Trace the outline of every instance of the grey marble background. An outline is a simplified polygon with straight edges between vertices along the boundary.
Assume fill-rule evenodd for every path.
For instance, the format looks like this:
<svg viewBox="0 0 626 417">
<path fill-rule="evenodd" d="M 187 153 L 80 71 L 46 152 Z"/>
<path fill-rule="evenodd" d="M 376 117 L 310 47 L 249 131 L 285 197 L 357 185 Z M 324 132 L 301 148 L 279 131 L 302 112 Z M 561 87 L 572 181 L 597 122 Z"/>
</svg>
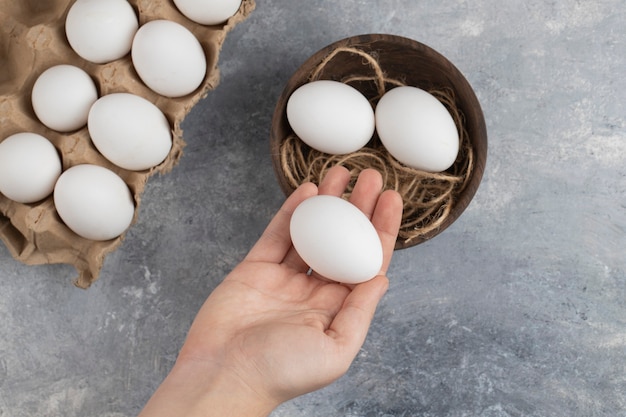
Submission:
<svg viewBox="0 0 626 417">
<path fill-rule="evenodd" d="M 220 60 L 222 79 L 217 89 L 195 107 L 184 123 L 186 154 L 171 174 L 152 178 L 144 194 L 138 223 L 131 228 L 123 245 L 107 258 L 100 278 L 87 292 L 71 286 L 74 270 L 64 265 L 29 267 L 14 261 L 4 246 L 0 246 L 0 416 L 126 417 L 136 415 L 172 365 L 194 315 L 207 295 L 245 254 L 283 200 L 271 167 L 267 137 L 274 104 L 290 74 L 310 55 L 329 43 L 351 35 L 379 32 L 396 34 L 422 41 L 448 57 L 467 76 L 483 106 L 489 133 L 489 158 L 483 182 L 470 207 L 454 225 L 429 242 L 396 253 L 390 272 L 391 286 L 376 315 L 369 337 L 347 375 L 327 388 L 284 404 L 272 417 L 338 416 L 380 417 L 626 416 L 626 24 L 625 0 L 578 1 L 357 0 L 329 1 L 258 0 L 257 9 L 227 37 Z"/>
</svg>

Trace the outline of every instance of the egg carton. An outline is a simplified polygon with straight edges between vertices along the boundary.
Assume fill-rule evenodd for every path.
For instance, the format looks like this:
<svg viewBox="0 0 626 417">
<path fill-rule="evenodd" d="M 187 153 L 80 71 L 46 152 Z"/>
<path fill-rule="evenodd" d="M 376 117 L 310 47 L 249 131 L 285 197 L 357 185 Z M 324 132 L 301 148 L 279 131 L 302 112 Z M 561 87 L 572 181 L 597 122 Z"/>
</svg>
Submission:
<svg viewBox="0 0 626 417">
<path fill-rule="evenodd" d="M 0 141 L 18 132 L 33 132 L 48 138 L 59 152 L 64 170 L 75 165 L 86 163 L 102 166 L 118 174 L 130 188 L 135 204 L 133 224 L 137 219 L 142 194 L 149 178 L 157 173 L 167 173 L 178 163 L 185 145 L 180 124 L 195 104 L 219 84 L 218 57 L 228 32 L 236 25 L 246 19 L 255 7 L 255 0 L 243 0 L 238 12 L 222 25 L 206 26 L 195 23 L 182 15 L 171 0 L 128 0 L 138 16 L 139 25 L 153 20 L 164 19 L 180 23 L 192 32 L 201 44 L 207 58 L 207 73 L 200 87 L 191 94 L 176 98 L 167 98 L 152 91 L 141 81 L 134 69 L 130 55 L 106 64 L 95 64 L 80 58 L 70 47 L 65 34 L 65 19 L 74 0 L 0 0 Z M 60 133 L 45 127 L 37 118 L 31 105 L 31 92 L 36 79 L 46 69 L 58 64 L 69 64 L 84 69 L 95 81 L 99 97 L 113 93 L 126 92 L 138 95 L 152 102 L 166 115 L 172 131 L 173 146 L 166 159 L 156 167 L 143 171 L 130 171 L 115 166 L 100 154 L 90 140 L 87 127 L 68 133 Z M 0 236 L 14 258 L 28 265 L 61 263 L 73 265 L 79 273 L 74 282 L 78 287 L 87 288 L 98 278 L 105 257 L 121 244 L 125 234 L 109 241 L 92 241 L 78 236 L 63 223 L 56 211 L 52 196 L 33 204 L 17 203 L 0 194 Z"/>
</svg>

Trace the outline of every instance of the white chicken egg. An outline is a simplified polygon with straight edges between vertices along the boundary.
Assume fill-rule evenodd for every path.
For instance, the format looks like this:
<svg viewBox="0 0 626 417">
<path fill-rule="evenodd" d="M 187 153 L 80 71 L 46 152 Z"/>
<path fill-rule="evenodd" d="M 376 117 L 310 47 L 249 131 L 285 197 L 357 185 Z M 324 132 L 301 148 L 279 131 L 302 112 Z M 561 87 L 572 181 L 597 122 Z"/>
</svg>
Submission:
<svg viewBox="0 0 626 417">
<path fill-rule="evenodd" d="M 38 134 L 27 132 L 13 134 L 0 142 L 0 192 L 11 200 L 21 203 L 33 203 L 43 199 L 50 195 L 61 172 L 62 166 L 59 154 L 56 149 L 49 140 Z"/>
<path fill-rule="evenodd" d="M 82 58 L 88 61 L 99 64 L 107 63 L 123 57 L 130 51 L 133 38 L 138 28 L 138 20 L 134 10 L 127 0 L 77 0 L 71 7 L 66 18 L 65 29 L 68 41 L 73 50 Z"/>
<path fill-rule="evenodd" d="M 375 129 L 375 119 L 372 107 L 366 97 L 356 89 L 344 83 L 328 80 L 319 80 L 302 85 L 293 92 L 288 99 L 286 111 L 288 121 L 295 134 L 305 143 L 313 149 L 330 154 L 346 154 L 356 151 L 364 146 L 371 138 Z"/>
<path fill-rule="evenodd" d="M 116 165 L 125 169 L 138 171 L 151 168 L 159 164 L 167 157 L 172 146 L 172 137 L 171 130 L 168 120 L 158 107 L 144 98 L 130 93 L 113 93 L 102 97 L 96 101 L 89 112 L 88 123 L 88 129 L 92 142 L 101 154 Z"/>
<path fill-rule="evenodd" d="M 87 117 L 90 107 L 98 99 L 98 93 L 94 81 L 85 71 L 73 65 L 63 64 L 48 68 L 37 78 L 32 89 L 31 98 L 34 112 L 40 121 L 49 128 L 61 132 L 73 131 L 83 127 L 87 121 Z"/>
<path fill-rule="evenodd" d="M 306 264 L 315 272 L 327 278 L 338 282 L 354 284 L 370 280 L 378 274 L 382 266 L 383 254 L 381 242 L 376 230 L 368 218 L 355 206 L 342 198 L 328 195 L 318 195 L 305 200 L 294 210 L 290 222 L 290 234 L 294 248 Z"/>
<path fill-rule="evenodd" d="M 426 91 L 415 87 L 407 86 L 401 86 L 393 89 L 384 94 L 377 104 L 375 112 L 377 132 L 382 143 L 389 153 L 399 161 L 413 168 L 430 172 L 442 172 L 449 168 L 455 161 L 459 150 L 459 135 L 454 120 L 443 104 L 435 97 Z"/>
<path fill-rule="evenodd" d="M 137 32 L 133 41 L 131 52 L 132 62 L 141 80 L 151 89 L 157 93 L 167 97 L 180 97 L 191 93 L 200 86 L 206 74 L 206 57 L 201 45 L 195 36 L 187 28 L 180 24 L 169 20 L 155 20 L 142 25 Z"/>
<path fill-rule="evenodd" d="M 214 0 L 210 1 L 202 0 L 174 0 L 175 4 L 182 14 L 194 22 L 204 25 L 217 25 L 225 22 L 237 12 L 241 4 L 242 0 Z"/>
<path fill-rule="evenodd" d="M 71 167 L 61 174 L 54 189 L 54 201 L 58 214 L 66 225 L 78 235 L 90 240 L 103 241 L 115 238 L 122 234 L 131 224 L 134 214 L 134 201 L 128 186 L 117 174 L 101 166 L 86 164 L 82 164 Z"/>
</svg>

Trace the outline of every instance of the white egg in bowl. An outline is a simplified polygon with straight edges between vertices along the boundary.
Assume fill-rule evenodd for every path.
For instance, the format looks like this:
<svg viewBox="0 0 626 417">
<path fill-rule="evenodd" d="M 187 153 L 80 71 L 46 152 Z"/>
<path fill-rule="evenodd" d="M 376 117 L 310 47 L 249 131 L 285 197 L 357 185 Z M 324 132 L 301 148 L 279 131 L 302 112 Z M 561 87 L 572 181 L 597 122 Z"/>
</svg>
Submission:
<svg viewBox="0 0 626 417">
<path fill-rule="evenodd" d="M 408 86 L 400 86 L 390 90 L 383 95 L 378 102 L 375 109 L 376 129 L 383 146 L 399 161 L 413 168 L 429 172 L 442 172 L 450 168 L 457 158 L 459 147 L 459 136 L 455 122 L 445 106 L 435 97 L 426 91 L 416 87 Z"/>
<path fill-rule="evenodd" d="M 375 129 L 375 121 L 374 112 L 367 98 L 356 89 L 344 83 L 330 80 L 319 80 L 302 85 L 292 93 L 287 103 L 286 114 L 290 125 L 301 140 L 313 148 L 329 154 L 345 154 L 357 151 L 371 139 Z"/>
</svg>

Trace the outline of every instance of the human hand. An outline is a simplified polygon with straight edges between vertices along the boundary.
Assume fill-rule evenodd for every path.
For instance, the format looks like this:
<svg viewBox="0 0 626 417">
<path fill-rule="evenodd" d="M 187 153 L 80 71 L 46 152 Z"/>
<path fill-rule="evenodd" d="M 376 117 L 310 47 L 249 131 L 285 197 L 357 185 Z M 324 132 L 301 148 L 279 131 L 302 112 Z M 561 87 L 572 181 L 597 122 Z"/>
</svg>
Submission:
<svg viewBox="0 0 626 417">
<path fill-rule="evenodd" d="M 319 194 L 341 195 L 350 180 L 350 174 L 345 168 L 335 167 L 329 171 L 319 187 L 309 183 L 302 185 L 288 198 L 256 244 L 245 258 L 210 295 L 196 317 L 173 369 L 140 416 L 266 416 L 282 402 L 330 384 L 345 373 L 363 344 L 377 305 L 387 288 L 386 270 L 390 262 L 400 222 L 403 202 L 395 191 L 382 191 L 381 175 L 373 170 L 363 170 L 356 183 L 350 201 L 368 216 L 377 230 L 383 246 L 384 260 L 379 275 L 367 282 L 352 286 L 331 282 L 314 273 L 307 275 L 308 268 L 291 245 L 289 223 L 292 212 L 306 198 Z"/>
</svg>

